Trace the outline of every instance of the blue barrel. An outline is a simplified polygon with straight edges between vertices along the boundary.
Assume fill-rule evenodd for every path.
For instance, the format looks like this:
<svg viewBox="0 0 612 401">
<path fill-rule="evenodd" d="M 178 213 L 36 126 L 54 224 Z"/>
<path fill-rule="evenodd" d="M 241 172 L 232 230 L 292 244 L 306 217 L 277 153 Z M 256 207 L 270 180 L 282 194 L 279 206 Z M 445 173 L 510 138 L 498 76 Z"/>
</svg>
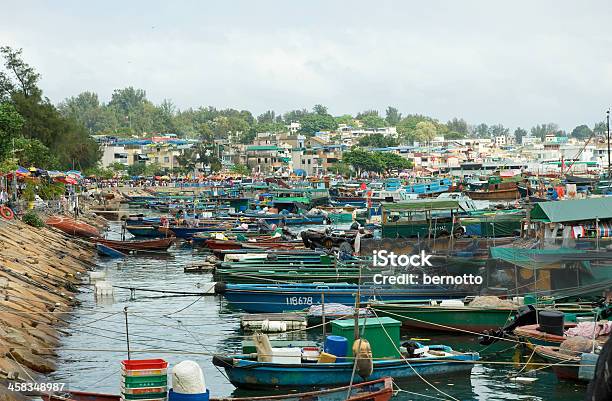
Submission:
<svg viewBox="0 0 612 401">
<path fill-rule="evenodd" d="M 337 356 L 336 362 L 343 362 L 347 354 L 348 348 L 348 341 L 345 337 L 341 336 L 334 335 L 330 335 L 326 337 L 324 344 L 324 352 Z"/>
<path fill-rule="evenodd" d="M 176 393 L 170 388 L 168 395 L 168 401 L 209 401 L 209 397 L 210 393 L 207 388 L 206 393 L 194 394 L 186 394 Z"/>
</svg>

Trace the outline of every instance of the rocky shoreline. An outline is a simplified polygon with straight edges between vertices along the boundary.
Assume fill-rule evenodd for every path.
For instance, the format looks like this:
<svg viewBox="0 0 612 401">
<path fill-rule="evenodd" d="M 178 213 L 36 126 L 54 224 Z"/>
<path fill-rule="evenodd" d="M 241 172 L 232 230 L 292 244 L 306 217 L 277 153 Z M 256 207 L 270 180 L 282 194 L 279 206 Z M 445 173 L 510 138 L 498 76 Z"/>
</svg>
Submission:
<svg viewBox="0 0 612 401">
<path fill-rule="evenodd" d="M 93 265 L 94 249 L 91 245 L 50 228 L 34 228 L 16 220 L 10 221 L 0 219 L 0 400 L 15 400 L 24 398 L 21 394 L 8 390 L 7 386 L 9 382 L 32 382 L 55 370 L 55 348 L 61 343 L 62 327 L 66 326 L 70 311 L 78 304 L 75 297 L 79 285 Z"/>
</svg>

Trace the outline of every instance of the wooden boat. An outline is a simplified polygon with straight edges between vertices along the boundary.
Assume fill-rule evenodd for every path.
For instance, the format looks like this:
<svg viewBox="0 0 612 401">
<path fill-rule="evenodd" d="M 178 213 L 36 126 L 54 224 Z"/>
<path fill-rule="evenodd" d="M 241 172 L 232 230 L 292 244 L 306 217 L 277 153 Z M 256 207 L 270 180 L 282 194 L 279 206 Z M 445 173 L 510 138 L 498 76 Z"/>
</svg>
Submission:
<svg viewBox="0 0 612 401">
<path fill-rule="evenodd" d="M 387 316 L 401 321 L 404 327 L 441 331 L 454 332 L 458 330 L 477 332 L 494 329 L 505 325 L 517 312 L 517 308 L 470 307 L 469 305 L 461 306 L 439 304 L 433 305 L 410 301 L 390 301 L 386 302 L 372 302 L 370 306 L 376 310 L 378 315 Z"/>
<path fill-rule="evenodd" d="M 520 340 L 529 344 L 532 346 L 540 345 L 549 346 L 559 346 L 568 337 L 548 333 L 538 330 L 539 324 L 533 324 L 531 325 L 521 326 L 514 329 L 514 333 Z M 609 335 L 603 335 L 595 338 L 596 341 L 602 345 L 609 339 Z M 564 331 L 571 327 L 575 327 L 576 323 L 566 323 L 564 326 Z"/>
<path fill-rule="evenodd" d="M 99 254 L 106 256 L 115 258 L 119 258 L 127 256 L 126 254 L 101 243 L 97 243 L 96 248 Z"/>
<path fill-rule="evenodd" d="M 588 382 L 590 379 L 580 377 L 581 353 L 575 353 L 569 354 L 565 352 L 560 352 L 559 347 L 553 346 L 536 346 L 534 350 L 535 354 L 551 364 L 552 369 L 556 376 L 560 379 Z"/>
<path fill-rule="evenodd" d="M 472 200 L 514 200 L 520 197 L 518 187 L 516 182 L 503 182 L 491 184 L 483 188 L 477 190 L 465 191 L 465 192 Z"/>
<path fill-rule="evenodd" d="M 166 235 L 166 233 L 160 231 L 158 226 L 148 225 L 136 226 L 138 225 L 127 225 L 126 230 L 131 234 L 136 237 L 158 238 Z"/>
<path fill-rule="evenodd" d="M 217 283 L 216 292 L 223 295 L 230 305 L 250 313 L 278 313 L 286 311 L 298 311 L 312 305 L 321 304 L 323 294 L 326 303 L 337 303 L 347 305 L 354 305 L 358 284 L 340 283 L 329 284 L 311 283 L 265 284 L 231 284 Z M 452 290 L 438 286 L 420 286 L 416 286 L 394 288 L 389 286 L 361 286 L 359 302 L 366 303 L 371 299 L 392 300 L 425 300 L 433 298 L 445 299 L 462 298 L 469 294 L 465 290 Z"/>
<path fill-rule="evenodd" d="M 69 217 L 63 216 L 51 216 L 44 222 L 50 226 L 56 228 L 68 234 L 81 237 L 87 238 L 91 238 L 100 237 L 100 233 L 97 228 L 82 221 L 79 221 Z"/>
<path fill-rule="evenodd" d="M 349 390 L 349 386 L 345 386 L 323 390 L 283 395 L 262 396 L 238 398 L 210 398 L 211 401 L 388 401 L 394 396 L 393 385 L 393 379 L 389 377 L 385 377 L 380 379 L 359 383 L 355 383 L 350 390 L 350 396 L 346 398 Z M 42 395 L 44 401 L 121 401 L 121 395 L 100 394 L 76 391 L 70 391 L 65 396 L 55 395 Z"/>
<path fill-rule="evenodd" d="M 365 380 L 353 372 L 353 361 L 326 363 L 306 362 L 294 364 L 281 364 L 270 362 L 259 362 L 248 355 L 233 355 L 225 356 L 215 355 L 213 359 L 213 364 L 224 369 L 231 383 L 238 388 L 252 389 L 293 388 L 335 386 L 341 386 L 350 383 L 352 378 L 354 383 L 359 383 Z M 429 346 L 430 351 L 438 348 L 442 350 L 437 356 L 411 357 L 403 359 L 377 359 L 373 361 L 373 372 L 367 379 L 378 379 L 389 376 L 398 379 L 410 378 L 418 375 L 422 376 L 445 375 L 455 372 L 470 372 L 473 366 L 473 362 L 480 359 L 478 353 L 459 353 L 446 346 Z"/>
<path fill-rule="evenodd" d="M 97 244 L 102 244 L 122 252 L 139 251 L 160 251 L 167 250 L 173 243 L 175 239 L 171 237 L 169 238 L 164 238 L 148 240 L 134 240 L 122 241 L 97 238 L 92 241 Z"/>
</svg>

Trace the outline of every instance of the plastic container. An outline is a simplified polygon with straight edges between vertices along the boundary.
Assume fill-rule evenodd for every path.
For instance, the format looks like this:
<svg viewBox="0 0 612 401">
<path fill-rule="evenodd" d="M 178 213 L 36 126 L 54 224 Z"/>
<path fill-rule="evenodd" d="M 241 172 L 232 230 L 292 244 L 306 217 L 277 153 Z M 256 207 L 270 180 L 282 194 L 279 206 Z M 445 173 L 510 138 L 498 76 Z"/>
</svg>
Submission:
<svg viewBox="0 0 612 401">
<path fill-rule="evenodd" d="M 168 389 L 167 386 L 154 387 L 132 388 L 127 388 L 122 386 L 121 391 L 124 394 L 136 395 L 156 393 L 166 393 Z"/>
<path fill-rule="evenodd" d="M 167 386 L 168 380 L 167 375 L 156 375 L 152 376 L 124 376 L 122 384 L 126 388 L 133 388 L 154 387 L 158 387 Z"/>
<path fill-rule="evenodd" d="M 302 358 L 307 361 L 314 361 L 314 362 L 318 361 L 320 355 L 320 351 L 318 347 L 303 347 L 302 350 Z"/>
<path fill-rule="evenodd" d="M 336 356 L 325 352 L 323 352 L 319 355 L 318 362 L 319 363 L 335 363 L 336 361 Z"/>
<path fill-rule="evenodd" d="M 207 388 L 206 393 L 194 394 L 182 394 L 174 392 L 173 389 L 170 389 L 168 395 L 168 401 L 209 401 L 210 393 Z"/>
<path fill-rule="evenodd" d="M 326 337 L 324 345 L 324 352 L 337 356 L 336 362 L 343 362 L 345 357 L 347 356 L 348 345 L 348 341 L 346 337 L 335 335 L 330 335 Z"/>
<path fill-rule="evenodd" d="M 550 310 L 551 311 L 545 310 L 547 311 L 539 311 L 538 316 L 539 324 L 538 330 L 546 333 L 555 335 L 559 336 L 563 336 L 564 332 L 564 313 L 560 311 Z"/>
<path fill-rule="evenodd" d="M 160 399 L 165 400 L 167 396 L 167 392 L 161 392 L 157 393 L 153 393 L 133 394 L 127 394 L 123 393 L 122 398 L 126 400 L 145 400 Z"/>
<path fill-rule="evenodd" d="M 130 370 L 134 370 L 167 369 L 168 365 L 168 362 L 162 359 L 144 359 L 142 360 L 123 360 L 121 363 L 123 369 L 127 371 Z"/>
<path fill-rule="evenodd" d="M 302 352 L 300 348 L 272 348 L 272 358 L 271 362 L 279 364 L 301 364 L 301 358 Z"/>
</svg>

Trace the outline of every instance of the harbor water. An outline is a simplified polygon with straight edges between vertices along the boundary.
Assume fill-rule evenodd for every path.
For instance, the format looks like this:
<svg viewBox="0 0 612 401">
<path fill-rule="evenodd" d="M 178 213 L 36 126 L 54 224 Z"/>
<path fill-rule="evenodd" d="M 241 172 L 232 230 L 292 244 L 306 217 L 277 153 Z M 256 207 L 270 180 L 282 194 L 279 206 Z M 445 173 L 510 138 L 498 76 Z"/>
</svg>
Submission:
<svg viewBox="0 0 612 401">
<path fill-rule="evenodd" d="M 212 281 L 212 274 L 187 274 L 182 271 L 185 266 L 204 261 L 207 255 L 179 242 L 166 253 L 143 256 L 136 255 L 121 259 L 108 259 L 96 256 L 97 271 L 106 273 L 106 279 L 116 286 L 138 288 L 134 290 L 115 288 L 113 297 L 96 298 L 93 287 L 84 286 L 79 298 L 82 304 L 74 313 L 58 353 L 58 369 L 49 379 L 67 384 L 68 389 L 117 394 L 120 390 L 120 361 L 127 358 L 126 323 L 124 310 L 127 306 L 129 344 L 132 358 L 164 358 L 173 365 L 187 359 L 197 361 L 204 371 L 207 385 L 215 397 L 228 396 L 267 395 L 263 393 L 237 390 L 212 363 L 212 354 L 240 352 L 242 340 L 251 338 L 240 330 L 240 312 L 229 308 L 222 298 L 214 296 L 187 296 L 178 294 L 147 292 L 141 289 L 153 289 L 174 292 L 196 293 L 201 291 L 202 284 Z M 559 381 L 549 368 L 533 372 L 529 365 L 519 373 L 529 354 L 510 346 L 485 348 L 473 337 L 425 332 L 403 333 L 403 338 L 418 338 L 426 344 L 443 343 L 462 351 L 479 351 L 485 360 L 475 365 L 470 375 L 449 375 L 428 378 L 429 384 L 416 378 L 396 383 L 402 390 L 394 400 L 420 400 L 447 399 L 441 392 L 446 393 L 459 400 L 582 400 L 587 387 L 575 383 Z M 292 339 L 321 339 L 321 332 L 313 333 L 294 333 Z M 517 376 L 537 378 L 532 382 L 511 381 L 510 377 Z M 114 237 L 118 235 L 118 226 L 114 225 Z"/>
</svg>

